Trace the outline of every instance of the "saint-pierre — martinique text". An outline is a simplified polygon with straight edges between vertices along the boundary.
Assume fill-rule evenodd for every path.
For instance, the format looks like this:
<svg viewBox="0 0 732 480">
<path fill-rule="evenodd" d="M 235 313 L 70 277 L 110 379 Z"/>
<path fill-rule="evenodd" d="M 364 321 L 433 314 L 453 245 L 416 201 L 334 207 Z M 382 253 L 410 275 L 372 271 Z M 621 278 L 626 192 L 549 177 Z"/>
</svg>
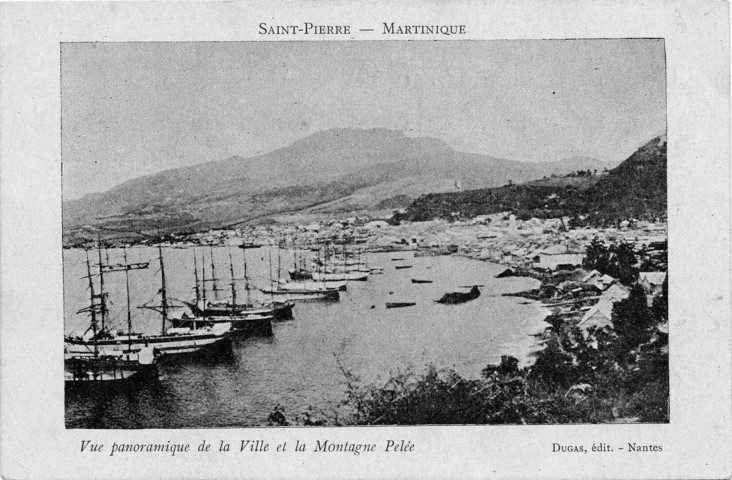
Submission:
<svg viewBox="0 0 732 480">
<path fill-rule="evenodd" d="M 258 33 L 261 35 L 350 35 L 354 32 L 350 25 L 320 25 L 307 22 L 300 24 L 278 25 L 274 25 L 263 22 L 259 24 Z M 380 31 L 381 35 L 439 35 L 443 36 L 460 35 L 466 35 L 466 25 L 446 25 L 436 24 L 432 25 L 398 24 L 394 22 L 383 22 Z M 373 28 L 359 28 L 359 31 L 368 32 L 374 32 Z"/>
</svg>

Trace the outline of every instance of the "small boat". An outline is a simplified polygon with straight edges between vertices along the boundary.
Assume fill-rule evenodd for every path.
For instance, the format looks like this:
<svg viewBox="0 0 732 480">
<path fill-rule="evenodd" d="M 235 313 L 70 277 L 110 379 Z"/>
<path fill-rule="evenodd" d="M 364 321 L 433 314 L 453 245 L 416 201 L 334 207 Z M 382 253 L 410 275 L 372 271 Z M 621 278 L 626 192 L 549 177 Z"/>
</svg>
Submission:
<svg viewBox="0 0 732 480">
<path fill-rule="evenodd" d="M 274 312 L 274 316 L 275 320 L 286 320 L 293 319 L 293 308 L 295 303 L 291 301 L 266 301 L 262 303 L 262 307 L 268 308 L 272 308 Z"/>
<path fill-rule="evenodd" d="M 335 289 L 341 291 L 347 291 L 347 281 L 312 281 L 314 280 L 306 281 L 292 281 L 280 280 L 278 285 L 281 290 L 304 290 L 321 291 L 324 289 Z"/>
<path fill-rule="evenodd" d="M 405 269 L 412 268 L 412 265 L 397 265 L 396 264 L 395 269 Z"/>
<path fill-rule="evenodd" d="M 462 292 L 458 292 L 446 293 L 441 299 L 436 301 L 437 303 L 448 304 L 455 304 L 464 303 L 468 301 L 473 300 L 479 297 L 481 293 L 477 286 L 473 286 L 470 291 L 466 293 Z"/>
<path fill-rule="evenodd" d="M 496 275 L 495 278 L 504 278 L 514 276 L 517 274 L 514 270 L 510 268 L 506 268 L 501 272 Z"/>
<path fill-rule="evenodd" d="M 335 301 L 340 299 L 339 291 L 335 289 L 311 290 L 283 290 L 276 286 L 272 288 L 259 288 L 260 292 L 270 295 L 276 295 L 282 298 L 286 301 L 328 300 Z"/>
<path fill-rule="evenodd" d="M 402 257 L 395 257 L 391 258 L 391 261 L 402 261 L 405 259 Z"/>
<path fill-rule="evenodd" d="M 255 249 L 260 248 L 264 245 L 260 244 L 256 244 L 252 242 L 245 242 L 243 243 L 238 245 L 239 248 L 244 249 Z"/>
<path fill-rule="evenodd" d="M 416 303 L 414 302 L 386 302 L 385 306 L 389 309 L 391 308 L 395 308 L 408 307 L 416 305 Z"/>
<path fill-rule="evenodd" d="M 317 282 L 329 282 L 352 281 L 368 281 L 369 272 L 355 272 L 333 273 L 322 273 L 314 272 L 312 275 L 312 279 Z"/>
<path fill-rule="evenodd" d="M 65 354 L 64 362 L 65 372 L 65 385 L 72 387 L 95 385 L 117 384 L 123 382 L 142 380 L 149 378 L 156 378 L 158 374 L 157 367 L 157 358 L 152 347 L 148 347 L 136 353 L 126 353 L 116 350 L 103 351 L 98 349 L 93 355 L 81 355 Z"/>
<path fill-rule="evenodd" d="M 411 283 L 418 284 L 429 284 L 434 282 L 432 280 L 422 279 L 411 279 Z"/>
</svg>

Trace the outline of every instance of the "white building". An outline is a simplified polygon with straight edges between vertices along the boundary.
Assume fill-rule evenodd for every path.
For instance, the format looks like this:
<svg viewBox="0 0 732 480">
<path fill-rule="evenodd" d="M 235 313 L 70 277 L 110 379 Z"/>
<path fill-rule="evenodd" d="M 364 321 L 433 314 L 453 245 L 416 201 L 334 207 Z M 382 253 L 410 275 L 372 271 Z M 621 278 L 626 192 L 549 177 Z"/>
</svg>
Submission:
<svg viewBox="0 0 732 480">
<path fill-rule="evenodd" d="M 596 327 L 599 329 L 606 327 L 613 328 L 612 317 L 612 302 L 605 300 L 601 300 L 588 310 L 583 317 L 578 326 L 584 330 L 587 330 L 591 327 Z"/>
<path fill-rule="evenodd" d="M 567 253 L 567 246 L 557 245 L 543 250 L 533 259 L 535 268 L 547 269 L 552 271 L 557 269 L 560 267 L 568 267 L 572 268 L 581 266 L 585 256 L 584 254 L 576 253 Z"/>
</svg>

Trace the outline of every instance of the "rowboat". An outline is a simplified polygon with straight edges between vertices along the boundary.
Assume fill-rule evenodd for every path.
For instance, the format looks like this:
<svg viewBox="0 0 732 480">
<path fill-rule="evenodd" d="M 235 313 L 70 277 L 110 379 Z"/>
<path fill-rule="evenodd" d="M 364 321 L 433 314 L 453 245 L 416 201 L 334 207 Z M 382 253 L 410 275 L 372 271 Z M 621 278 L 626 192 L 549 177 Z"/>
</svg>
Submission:
<svg viewBox="0 0 732 480">
<path fill-rule="evenodd" d="M 396 308 L 407 307 L 416 305 L 416 303 L 414 302 L 386 302 L 385 306 L 389 309 L 392 308 Z"/>
</svg>

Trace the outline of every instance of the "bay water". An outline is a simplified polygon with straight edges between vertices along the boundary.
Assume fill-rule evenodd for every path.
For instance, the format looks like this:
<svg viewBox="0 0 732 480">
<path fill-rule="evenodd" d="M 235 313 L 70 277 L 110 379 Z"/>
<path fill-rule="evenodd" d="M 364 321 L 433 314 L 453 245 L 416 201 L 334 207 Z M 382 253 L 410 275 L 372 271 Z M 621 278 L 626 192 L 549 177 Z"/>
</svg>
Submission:
<svg viewBox="0 0 732 480">
<path fill-rule="evenodd" d="M 410 252 L 364 254 L 362 258 L 371 266 L 383 266 L 384 273 L 372 275 L 364 282 L 349 282 L 339 301 L 296 303 L 292 320 L 274 322 L 272 337 L 234 338 L 232 353 L 209 363 L 194 360 L 164 362 L 160 367 L 160 381 L 131 388 L 99 392 L 66 392 L 66 425 L 70 428 L 218 428 L 268 425 L 268 416 L 279 404 L 290 419 L 310 408 L 316 414 L 331 415 L 337 411 L 346 391 L 343 368 L 358 376 L 362 382 L 383 385 L 391 374 L 410 368 L 419 373 L 430 363 L 439 368 L 450 368 L 467 377 L 477 377 L 486 365 L 499 362 L 502 355 L 513 355 L 523 362 L 531 362 L 530 353 L 537 348 L 535 335 L 547 325 L 542 321 L 548 312 L 534 301 L 500 295 L 538 287 L 535 279 L 519 277 L 496 279 L 503 266 L 457 256 L 416 257 Z M 252 286 L 269 286 L 270 270 L 276 278 L 279 264 L 283 279 L 293 265 L 295 252 L 274 247 L 245 250 L 233 247 L 163 248 L 168 297 L 176 304 L 194 298 L 194 251 L 200 268 L 205 265 L 209 300 L 213 297 L 212 254 L 219 299 L 231 298 L 230 255 L 238 299 L 244 300 L 244 254 Z M 127 249 L 128 262 L 150 262 L 149 269 L 129 271 L 134 331 L 158 333 L 162 327 L 159 313 L 137 308 L 144 304 L 159 304 L 160 270 L 157 248 L 137 247 Z M 89 304 L 85 251 L 77 249 L 64 250 L 64 320 L 66 333 L 83 333 L 89 325 L 88 315 L 75 313 Z M 127 313 L 124 271 L 103 275 L 110 306 L 109 324 L 116 330 L 127 330 Z M 459 286 L 481 284 L 481 297 L 460 305 L 444 305 L 434 302 L 448 291 L 468 291 Z M 102 252 L 104 263 L 124 263 L 122 249 L 111 249 Z M 412 307 L 387 309 L 385 302 L 416 302 Z M 90 251 L 92 265 L 98 263 L 98 251 Z M 423 285 L 410 282 L 412 278 L 433 280 Z M 261 300 L 268 297 L 253 289 L 252 296 Z M 395 269 L 396 265 L 412 265 L 407 269 Z M 171 309 L 173 317 L 185 310 Z"/>
</svg>

